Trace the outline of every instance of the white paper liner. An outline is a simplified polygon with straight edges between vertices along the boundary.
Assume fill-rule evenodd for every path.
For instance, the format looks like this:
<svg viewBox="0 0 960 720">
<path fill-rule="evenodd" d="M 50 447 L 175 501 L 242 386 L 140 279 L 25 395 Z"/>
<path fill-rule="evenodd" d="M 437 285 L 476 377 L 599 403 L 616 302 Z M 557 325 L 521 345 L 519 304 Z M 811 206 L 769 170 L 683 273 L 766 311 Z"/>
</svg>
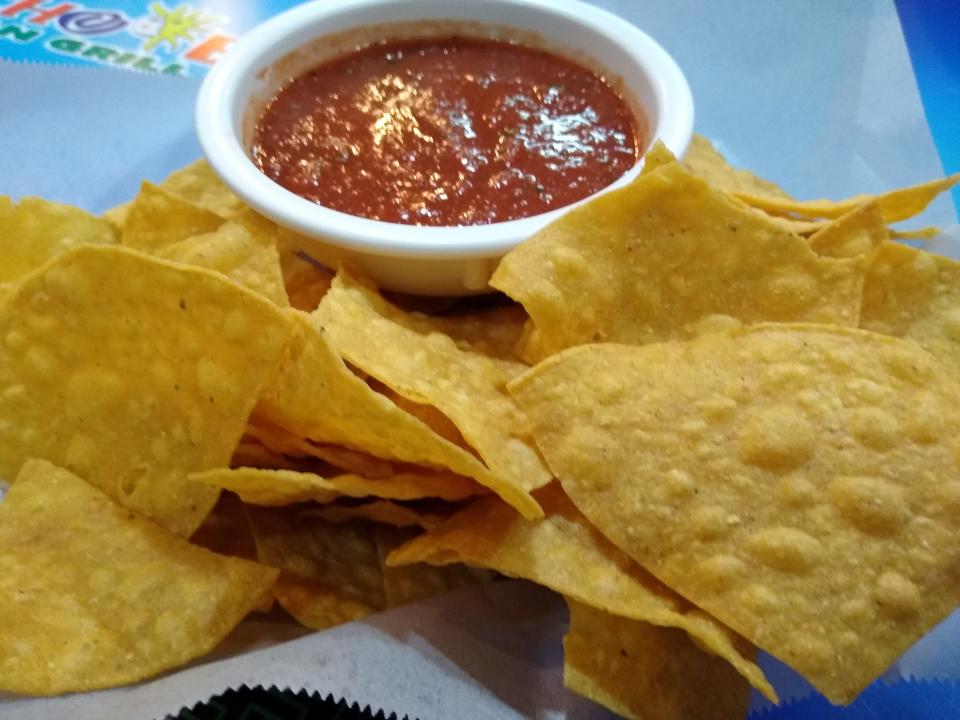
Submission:
<svg viewBox="0 0 960 720">
<path fill-rule="evenodd" d="M 68 717 L 72 720 L 101 720 L 105 718 L 161 718 L 232 688 L 263 686 L 314 692 L 410 718 L 446 720 L 459 712 L 475 720 L 501 720 L 525 718 L 606 718 L 610 715 L 594 704 L 567 691 L 562 684 L 562 637 L 566 622 L 566 606 L 560 597 L 538 586 L 520 581 L 506 581 L 462 590 L 448 596 L 293 640 L 270 642 L 290 627 L 248 622 L 232 640 L 238 652 L 248 640 L 261 646 L 223 659 L 204 662 L 164 677 L 126 688 L 47 699 L 22 699 L 0 694 L 0 716 L 6 720 L 45 720 Z"/>
</svg>

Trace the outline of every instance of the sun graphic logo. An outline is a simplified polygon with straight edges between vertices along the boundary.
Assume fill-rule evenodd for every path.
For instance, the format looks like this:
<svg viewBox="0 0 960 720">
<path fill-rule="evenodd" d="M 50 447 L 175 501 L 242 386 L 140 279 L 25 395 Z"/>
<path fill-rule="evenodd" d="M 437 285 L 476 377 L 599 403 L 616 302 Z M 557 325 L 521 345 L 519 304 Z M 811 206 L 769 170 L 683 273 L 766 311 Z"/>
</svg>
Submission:
<svg viewBox="0 0 960 720">
<path fill-rule="evenodd" d="M 160 1 L 149 5 L 150 14 L 134 21 L 128 29 L 131 33 L 144 39 L 143 50 L 147 52 L 163 49 L 175 54 L 183 45 L 189 45 L 226 23 L 227 19 L 184 3 L 172 9 Z"/>
</svg>

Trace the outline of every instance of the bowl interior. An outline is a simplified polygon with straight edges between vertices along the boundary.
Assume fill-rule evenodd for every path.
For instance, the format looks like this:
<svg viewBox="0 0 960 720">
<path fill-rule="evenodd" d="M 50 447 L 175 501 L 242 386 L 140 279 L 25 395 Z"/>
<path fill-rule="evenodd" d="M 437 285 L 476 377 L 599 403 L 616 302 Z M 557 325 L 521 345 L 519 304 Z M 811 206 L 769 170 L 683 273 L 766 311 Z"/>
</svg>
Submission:
<svg viewBox="0 0 960 720">
<path fill-rule="evenodd" d="M 265 108 L 280 89 L 290 81 L 328 60 L 376 42 L 459 36 L 507 41 L 553 52 L 573 60 L 601 76 L 624 100 L 636 118 L 638 129 L 645 141 L 644 152 L 652 143 L 653 130 L 660 115 L 661 100 L 645 68 L 641 67 L 620 48 L 598 33 L 577 32 L 568 27 L 564 36 L 580 42 L 549 40 L 545 34 L 513 24 L 494 24 L 470 20 L 434 19 L 355 26 L 342 30 L 331 30 L 328 23 L 318 24 L 325 35 L 317 36 L 302 28 L 290 42 L 296 49 L 278 54 L 276 58 L 264 57 L 258 67 L 248 72 L 232 109 L 233 127 L 249 156 L 257 123 Z M 305 36 L 303 44 L 298 43 L 300 34 Z"/>
<path fill-rule="evenodd" d="M 446 3 L 435 0 L 348 0 L 336 3 L 308 3 L 271 20 L 240 41 L 208 77 L 212 89 L 202 89 L 197 115 L 202 144 L 216 170 L 241 197 L 266 216 L 303 234 L 342 247 L 372 254 L 430 258 L 498 257 L 568 210 L 570 206 L 527 218 L 487 225 L 450 228 L 401 225 L 360 218 L 321 207 L 275 184 L 259 171 L 249 156 L 257 121 L 266 105 L 288 81 L 329 59 L 376 41 L 458 35 L 513 41 L 561 54 L 602 75 L 634 111 L 648 147 L 659 138 L 676 154 L 684 153 L 692 132 L 692 101 L 680 69 L 654 41 L 627 22 L 594 7 L 574 0 L 494 0 Z M 640 172 L 640 162 L 606 190 L 626 184 Z M 205 123 L 222 126 L 212 133 L 203 133 Z M 200 115 L 205 111 L 217 116 L 211 124 Z"/>
</svg>

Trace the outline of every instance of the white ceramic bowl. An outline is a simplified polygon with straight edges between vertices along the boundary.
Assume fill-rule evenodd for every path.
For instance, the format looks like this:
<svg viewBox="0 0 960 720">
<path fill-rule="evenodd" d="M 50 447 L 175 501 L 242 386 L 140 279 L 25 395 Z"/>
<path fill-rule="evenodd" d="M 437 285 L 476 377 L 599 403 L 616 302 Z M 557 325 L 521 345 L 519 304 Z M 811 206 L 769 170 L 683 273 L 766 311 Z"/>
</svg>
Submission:
<svg viewBox="0 0 960 720">
<path fill-rule="evenodd" d="M 632 109 L 646 119 L 650 143 L 659 139 L 678 156 L 684 153 L 691 138 L 694 112 L 690 89 L 678 65 L 654 40 L 626 21 L 586 3 L 575 0 L 320 0 L 299 6 L 264 23 L 238 41 L 213 68 L 202 85 L 197 102 L 196 123 L 200 143 L 215 172 L 248 204 L 279 224 L 304 236 L 304 250 L 331 267 L 343 262 L 369 275 L 384 288 L 428 295 L 457 295 L 481 293 L 502 255 L 562 214 L 571 206 L 527 218 L 487 225 L 456 227 L 421 227 L 371 220 L 328 209 L 296 195 L 266 177 L 251 160 L 249 152 L 257 120 L 264 107 L 286 82 L 328 59 L 378 40 L 459 34 L 518 41 L 562 54 L 603 75 L 622 95 Z M 639 164 L 602 192 L 629 183 L 642 169 Z"/>
</svg>

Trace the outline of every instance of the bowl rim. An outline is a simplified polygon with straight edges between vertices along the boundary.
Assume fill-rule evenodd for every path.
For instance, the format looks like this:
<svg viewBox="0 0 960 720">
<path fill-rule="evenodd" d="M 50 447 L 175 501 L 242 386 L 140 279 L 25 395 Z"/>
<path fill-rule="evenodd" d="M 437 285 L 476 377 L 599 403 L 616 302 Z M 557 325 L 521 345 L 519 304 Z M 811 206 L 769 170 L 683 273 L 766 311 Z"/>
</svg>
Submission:
<svg viewBox="0 0 960 720">
<path fill-rule="evenodd" d="M 212 168 L 237 195 L 259 212 L 287 228 L 342 249 L 385 256 L 439 259 L 499 257 L 574 207 L 631 182 L 642 171 L 643 158 L 616 181 L 581 200 L 547 212 L 514 220 L 471 226 L 419 226 L 380 221 L 333 210 L 303 198 L 269 179 L 250 159 L 235 128 L 231 113 L 244 81 L 262 68 L 262 60 L 304 26 L 341 13 L 351 13 L 401 3 L 405 0 L 316 0 L 279 14 L 245 34 L 214 64 L 201 85 L 195 109 L 195 125 L 201 147 Z M 644 68 L 659 105 L 659 116 L 651 123 L 647 149 L 659 139 L 677 156 L 684 154 L 693 134 L 694 108 L 691 90 L 679 65 L 654 39 L 621 17 L 580 0 L 468 0 L 484 10 L 481 23 L 510 27 L 509 19 L 501 22 L 490 10 L 516 6 L 550 13 L 602 35 Z M 443 19 L 444 0 L 425 0 L 438 8 L 438 19 Z M 459 0 L 460 9 L 469 1 Z M 378 24 L 372 15 L 370 24 Z"/>
</svg>

